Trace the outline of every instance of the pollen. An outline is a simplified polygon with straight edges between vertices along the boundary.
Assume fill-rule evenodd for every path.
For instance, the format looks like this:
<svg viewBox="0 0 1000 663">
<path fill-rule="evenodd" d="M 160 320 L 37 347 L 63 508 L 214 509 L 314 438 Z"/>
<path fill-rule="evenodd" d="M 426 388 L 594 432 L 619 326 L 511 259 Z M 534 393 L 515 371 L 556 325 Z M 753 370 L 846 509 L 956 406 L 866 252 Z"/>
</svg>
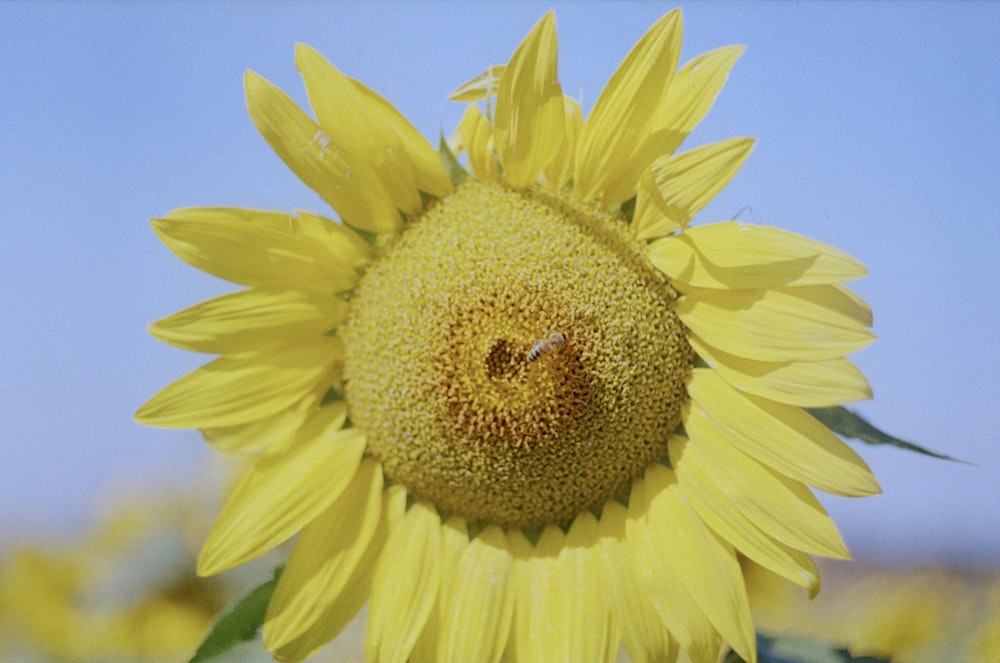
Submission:
<svg viewBox="0 0 1000 663">
<path fill-rule="evenodd" d="M 352 301 L 352 314 L 342 331 L 345 342 L 344 388 L 351 419 L 367 434 L 368 452 L 382 462 L 386 476 L 440 509 L 481 523 L 527 528 L 566 521 L 627 491 L 631 481 L 665 454 L 668 439 L 679 423 L 693 358 L 684 327 L 671 308 L 677 296 L 661 274 L 650 265 L 620 218 L 540 192 L 512 190 L 502 185 L 471 182 L 429 208 L 364 275 Z"/>
</svg>

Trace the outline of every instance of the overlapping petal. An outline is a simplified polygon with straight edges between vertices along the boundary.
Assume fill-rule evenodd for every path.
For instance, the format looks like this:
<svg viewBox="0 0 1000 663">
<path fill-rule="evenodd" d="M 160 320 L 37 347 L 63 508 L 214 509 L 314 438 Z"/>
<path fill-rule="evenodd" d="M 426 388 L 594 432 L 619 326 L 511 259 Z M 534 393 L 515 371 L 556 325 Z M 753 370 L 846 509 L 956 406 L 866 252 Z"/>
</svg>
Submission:
<svg viewBox="0 0 1000 663">
<path fill-rule="evenodd" d="M 305 114 L 283 91 L 253 72 L 247 72 L 245 79 L 247 106 L 254 124 L 271 147 L 293 172 L 334 208 L 345 222 L 355 227 L 372 232 L 396 232 L 401 226 L 402 219 L 385 184 L 365 154 L 352 151 Z"/>
<path fill-rule="evenodd" d="M 217 297 L 160 320 L 149 328 L 151 334 L 164 342 L 186 349 L 200 352 L 236 354 L 256 351 L 277 346 L 288 346 L 309 341 L 335 328 L 347 316 L 348 302 L 335 296 L 295 289 L 272 287 L 259 287 Z"/>
<path fill-rule="evenodd" d="M 671 441 L 670 456 L 682 494 L 701 519 L 718 534 L 731 543 L 742 553 L 773 572 L 809 590 L 811 597 L 819 590 L 820 580 L 818 570 L 809 555 L 780 543 L 757 526 L 753 520 L 738 509 L 734 509 L 727 492 L 721 484 L 726 478 L 718 476 L 714 467 L 708 466 L 692 454 L 685 453 L 688 446 L 687 439 L 676 437 Z"/>
<path fill-rule="evenodd" d="M 379 121 L 387 123 L 388 127 L 394 131 L 412 170 L 418 190 L 434 197 L 443 197 L 452 191 L 452 184 L 447 172 L 437 152 L 424 136 L 420 134 L 404 115 L 390 102 L 367 87 L 359 81 L 351 79 L 370 107 L 379 117 Z"/>
<path fill-rule="evenodd" d="M 835 525 L 818 501 L 803 483 L 785 477 L 732 446 L 713 427 L 704 425 L 705 418 L 693 415 L 690 420 L 689 442 L 683 438 L 674 438 L 671 442 L 670 456 L 672 465 L 675 459 L 697 475 L 714 477 L 715 483 L 735 512 L 773 538 L 792 547 L 805 552 L 837 558 L 847 558 L 848 554 Z M 736 521 L 733 513 L 730 522 Z"/>
<path fill-rule="evenodd" d="M 459 126 L 462 146 L 467 154 L 472 172 L 478 180 L 485 182 L 491 182 L 496 180 L 498 175 L 498 164 L 493 141 L 493 126 L 486 117 L 482 115 L 477 105 L 470 104 L 466 109 Z"/>
<path fill-rule="evenodd" d="M 688 341 L 701 359 L 729 384 L 739 390 L 778 402 L 810 408 L 826 407 L 871 398 L 872 391 L 861 371 L 847 359 L 841 358 L 810 362 L 792 361 L 758 361 L 723 352 L 704 342 L 696 334 L 689 334 Z"/>
<path fill-rule="evenodd" d="M 695 57 L 682 66 L 672 79 L 667 93 L 663 96 L 648 135 L 643 144 L 641 156 L 637 162 L 647 164 L 664 155 L 671 154 L 679 147 L 712 106 L 718 94 L 727 81 L 730 71 L 746 49 L 742 46 L 725 46 Z"/>
<path fill-rule="evenodd" d="M 761 361 L 821 361 L 838 358 L 863 348 L 874 339 L 864 318 L 865 310 L 857 306 L 846 294 L 846 289 L 836 286 L 802 286 L 788 288 L 733 290 L 683 288 L 684 295 L 674 304 L 675 311 L 689 328 L 709 344 L 731 354 Z"/>
<path fill-rule="evenodd" d="M 356 429 L 340 429 L 343 419 L 339 410 L 321 410 L 298 434 L 294 443 L 285 453 L 260 458 L 241 478 L 233 488 L 201 552 L 198 562 L 198 574 L 209 575 L 234 567 L 267 551 L 286 540 L 325 510 L 348 485 L 356 473 L 365 445 L 364 435 Z"/>
<path fill-rule="evenodd" d="M 193 428 L 227 427 L 255 421 L 283 411 L 328 385 L 343 355 L 342 343 L 333 339 L 320 337 L 308 343 L 279 351 L 220 358 L 201 367 L 165 387 L 138 410 L 135 417 L 138 422 L 164 427 Z"/>
<path fill-rule="evenodd" d="M 655 266 L 672 279 L 701 288 L 745 289 L 834 284 L 857 279 L 867 274 L 865 268 L 850 256 L 829 246 L 802 236 L 775 228 L 730 221 L 690 228 L 677 235 L 654 241 L 648 248 L 648 256 Z"/>
<path fill-rule="evenodd" d="M 694 216 L 724 188 L 738 172 L 749 155 L 754 143 L 752 138 L 735 138 L 703 146 L 680 154 L 658 158 L 640 178 L 636 207 L 632 222 L 635 234 L 640 239 L 652 239 L 686 227 Z"/>
<path fill-rule="evenodd" d="M 375 258 L 375 252 L 369 242 L 356 232 L 340 223 L 335 223 L 321 216 L 300 210 L 295 213 L 290 227 L 291 231 L 322 243 L 335 262 L 343 263 L 355 271 L 354 280 L 349 287 L 353 288 L 357 281 L 357 271 L 370 263 Z"/>
<path fill-rule="evenodd" d="M 333 144 L 343 146 L 347 153 L 363 156 L 381 178 L 396 207 L 408 215 L 418 214 L 423 206 L 419 190 L 438 196 L 446 195 L 451 189 L 450 182 L 440 160 L 431 146 L 393 106 L 364 85 L 343 75 L 316 51 L 300 43 L 296 48 L 296 62 L 303 76 L 310 102 L 318 122 Z"/>
<path fill-rule="evenodd" d="M 390 486 L 383 491 L 382 507 L 378 516 L 376 530 L 366 551 L 338 597 L 316 620 L 317 626 L 304 632 L 301 636 L 274 651 L 275 659 L 281 661 L 300 661 L 310 656 L 336 636 L 355 616 L 370 597 L 377 563 L 391 528 L 402 519 L 406 501 L 406 490 L 398 484 Z"/>
<path fill-rule="evenodd" d="M 616 626 L 621 632 L 625 648 L 634 663 L 674 663 L 679 653 L 678 644 L 656 612 L 639 585 L 638 576 L 633 564 L 626 541 L 626 508 L 615 500 L 604 505 L 599 525 L 600 551 L 602 566 L 600 574 Z"/>
<path fill-rule="evenodd" d="M 556 190 L 560 190 L 569 183 L 573 175 L 575 160 L 576 145 L 583 126 L 582 111 L 578 102 L 569 96 L 564 96 L 565 120 L 563 140 L 558 152 L 550 164 L 544 169 L 545 181 L 550 187 Z"/>
<path fill-rule="evenodd" d="M 225 454 L 250 454 L 261 452 L 268 454 L 277 453 L 287 449 L 294 439 L 297 432 L 314 413 L 315 408 L 322 398 L 318 393 L 312 398 L 307 398 L 287 409 L 270 416 L 244 424 L 226 427 L 200 429 L 203 437 L 215 450 Z M 337 409 L 346 419 L 346 403 L 340 401 L 323 406 Z"/>
<path fill-rule="evenodd" d="M 442 576 L 441 551 L 442 547 L 440 519 L 434 507 L 418 502 L 411 507 L 391 534 L 379 562 L 373 582 L 367 634 L 366 660 L 370 663 L 406 663 L 437 599 Z"/>
<path fill-rule="evenodd" d="M 562 592 L 566 589 L 559 584 L 559 554 L 565 543 L 565 534 L 556 526 L 547 526 L 534 547 L 519 529 L 508 532 L 510 545 L 515 561 L 515 581 L 516 601 L 511 638 L 512 651 L 508 652 L 515 663 L 526 663 L 533 661 L 559 660 L 565 653 L 565 633 L 560 627 L 558 615 L 561 611 L 559 604 L 563 599 Z"/>
<path fill-rule="evenodd" d="M 445 646 L 444 640 L 448 635 L 443 626 L 451 607 L 449 603 L 453 587 L 455 587 L 459 558 L 469 545 L 468 525 L 464 518 L 452 515 L 441 527 L 441 561 L 442 577 L 435 606 L 431 611 L 411 654 L 411 659 L 415 661 L 438 661 L 444 656 Z"/>
<path fill-rule="evenodd" d="M 328 293 L 342 292 L 356 286 L 358 278 L 357 268 L 367 263 L 373 255 L 371 248 L 352 230 L 315 215 L 302 212 L 293 214 L 233 208 L 186 208 L 173 211 L 165 217 L 152 220 L 153 229 L 168 248 L 184 261 L 200 270 L 226 280 L 248 286 L 291 286 Z"/>
<path fill-rule="evenodd" d="M 687 388 L 693 403 L 689 415 L 685 419 L 685 426 L 689 431 L 704 424 L 717 432 L 721 439 L 789 477 L 833 494 L 852 496 L 877 494 L 880 490 L 876 480 L 862 459 L 820 422 L 800 408 L 778 403 L 740 392 L 730 386 L 711 369 L 695 368 Z"/>
<path fill-rule="evenodd" d="M 381 516 L 383 483 L 381 465 L 373 459 L 366 459 L 361 463 L 355 476 L 335 501 L 302 530 L 289 557 L 285 568 L 269 603 L 264 624 L 264 643 L 269 650 L 280 648 L 303 634 L 338 599 L 366 553 Z"/>
<path fill-rule="evenodd" d="M 364 159 L 382 179 L 386 190 L 395 205 L 406 214 L 416 214 L 422 206 L 412 167 L 397 135 L 381 116 L 381 108 L 369 103 L 369 99 L 353 81 L 344 75 L 313 49 L 303 44 L 297 44 L 295 51 L 296 64 L 303 77 L 308 98 L 318 123 L 333 145 L 343 148 L 346 153 Z"/>
<path fill-rule="evenodd" d="M 557 570 L 561 578 L 559 584 L 563 589 L 557 612 L 557 625 L 565 635 L 565 650 L 570 660 L 589 661 L 613 661 L 619 648 L 620 634 L 613 626 L 607 597 L 604 592 L 597 520 L 590 511 L 583 511 L 574 520 L 567 533 L 564 546 L 560 552 Z"/>
<path fill-rule="evenodd" d="M 654 610 L 676 639 L 692 663 L 717 663 L 723 640 L 699 604 L 700 593 L 692 594 L 677 576 L 673 567 L 662 555 L 665 549 L 681 542 L 662 538 L 664 532 L 650 528 L 651 505 L 658 492 L 657 486 L 648 487 L 645 479 L 641 478 L 633 481 L 629 497 L 626 522 L 626 539 L 631 561 L 641 588 Z M 676 501 L 660 502 L 668 507 L 676 507 Z"/>
<path fill-rule="evenodd" d="M 659 153 L 643 161 L 639 156 L 657 121 L 656 114 L 674 76 L 681 48 L 682 20 L 680 10 L 674 10 L 659 19 L 634 46 L 607 83 L 583 127 L 576 150 L 574 185 L 577 196 L 583 200 L 602 198 L 604 206 L 610 207 L 630 197 L 642 172 Z"/>
<path fill-rule="evenodd" d="M 739 564 L 732 546 L 706 527 L 685 501 L 678 487 L 676 477 L 672 471 L 660 465 L 652 465 L 645 473 L 645 490 L 649 498 L 646 524 L 652 540 L 664 543 L 660 553 L 675 582 L 679 579 L 697 600 L 698 605 L 713 626 L 728 644 L 749 663 L 756 661 L 756 646 L 748 599 Z"/>
<path fill-rule="evenodd" d="M 444 614 L 440 635 L 441 661 L 480 661 L 484 663 L 499 661 L 506 646 L 514 609 L 515 591 L 513 583 L 514 563 L 503 530 L 495 526 L 488 526 L 461 551 L 454 567 L 452 581 L 443 599 Z"/>
<path fill-rule="evenodd" d="M 514 187 L 525 187 L 535 183 L 542 171 L 556 155 L 563 139 L 564 127 L 564 102 L 557 71 L 557 44 L 554 13 L 550 11 L 536 25 L 516 50 L 503 73 L 498 90 L 494 120 L 494 139 L 497 152 L 503 167 L 505 181 Z"/>
</svg>

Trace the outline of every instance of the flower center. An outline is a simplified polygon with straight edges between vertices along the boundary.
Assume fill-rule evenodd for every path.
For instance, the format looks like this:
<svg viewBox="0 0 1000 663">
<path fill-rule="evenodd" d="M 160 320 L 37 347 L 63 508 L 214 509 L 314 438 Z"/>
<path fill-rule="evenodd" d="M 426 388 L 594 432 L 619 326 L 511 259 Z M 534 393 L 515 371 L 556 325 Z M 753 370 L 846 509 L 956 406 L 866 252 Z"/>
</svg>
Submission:
<svg viewBox="0 0 1000 663">
<path fill-rule="evenodd" d="M 368 451 L 382 462 L 386 475 L 421 498 L 470 520 L 526 528 L 565 521 L 626 491 L 631 481 L 665 453 L 667 439 L 678 424 L 693 356 L 680 321 L 670 308 L 676 295 L 615 218 L 537 192 L 513 191 L 497 184 L 469 183 L 429 209 L 364 276 L 352 301 L 352 316 L 343 330 L 347 351 L 343 378 L 351 419 L 367 433 Z"/>
</svg>

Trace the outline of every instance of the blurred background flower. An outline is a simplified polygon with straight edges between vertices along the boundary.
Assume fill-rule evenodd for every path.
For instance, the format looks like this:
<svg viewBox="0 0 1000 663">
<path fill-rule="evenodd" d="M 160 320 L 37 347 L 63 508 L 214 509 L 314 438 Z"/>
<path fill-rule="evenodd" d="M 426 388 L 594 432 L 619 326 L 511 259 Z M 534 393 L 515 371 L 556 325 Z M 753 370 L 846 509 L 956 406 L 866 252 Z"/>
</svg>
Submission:
<svg viewBox="0 0 1000 663">
<path fill-rule="evenodd" d="M 110 491 L 92 521 L 72 534 L 56 530 L 36 530 L 29 535 L 9 536 L 0 549 L 0 661 L 21 663 L 50 662 L 97 663 L 174 663 L 190 659 L 218 617 L 256 585 L 270 577 L 273 569 L 287 554 L 287 547 L 229 573 L 205 579 L 195 574 L 196 553 L 210 527 L 227 474 L 214 464 L 197 489 L 181 491 L 172 486 L 120 488 Z M 344 630 L 344 636 L 323 651 L 316 661 L 363 661 L 364 615 Z M 224 663 L 272 661 L 258 640 L 252 640 L 214 660 Z"/>
<path fill-rule="evenodd" d="M 206 529 L 200 510 L 207 497 L 165 490 L 158 492 L 125 491 L 116 496 L 114 507 L 105 511 L 93 525 L 70 537 L 61 532 L 37 532 L 31 536 L 5 541 L 0 569 L 0 634 L 5 660 L 102 661 L 173 662 L 187 657 L 206 634 L 215 615 L 238 589 L 232 579 L 202 579 L 194 575 L 193 546 Z"/>
<path fill-rule="evenodd" d="M 746 565 L 751 601 L 759 631 L 772 636 L 806 636 L 848 648 L 854 656 L 872 656 L 924 663 L 993 661 L 1000 650 L 1000 575 L 994 570 L 938 566 L 899 566 L 860 564 L 848 561 L 821 560 L 820 565 L 825 585 L 819 595 L 811 601 L 799 590 L 752 563 Z"/>
</svg>

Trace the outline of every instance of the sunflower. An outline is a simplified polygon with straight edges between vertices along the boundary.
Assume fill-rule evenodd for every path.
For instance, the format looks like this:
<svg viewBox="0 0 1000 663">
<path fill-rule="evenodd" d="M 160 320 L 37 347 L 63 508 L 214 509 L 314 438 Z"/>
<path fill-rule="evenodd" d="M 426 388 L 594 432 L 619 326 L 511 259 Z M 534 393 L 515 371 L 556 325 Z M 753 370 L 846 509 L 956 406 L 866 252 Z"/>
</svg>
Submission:
<svg viewBox="0 0 1000 663">
<path fill-rule="evenodd" d="M 203 638 L 215 614 L 235 588 L 216 579 L 192 578 L 193 560 L 184 539 L 193 532 L 196 500 L 160 490 L 153 494 L 121 494 L 113 510 L 102 514 L 99 523 L 66 541 L 51 535 L 4 542 L 7 549 L 0 552 L 0 661 L 55 661 L 72 662 L 122 661 L 164 663 L 180 660 Z"/>
<path fill-rule="evenodd" d="M 682 15 L 676 9 L 655 22 L 618 67 L 587 118 L 558 83 L 555 20 L 551 12 L 537 23 L 504 67 L 494 67 L 457 89 L 451 98 L 470 103 L 454 136 L 436 152 L 390 103 L 301 44 L 295 54 L 315 120 L 259 74 L 246 73 L 246 96 L 253 123 L 287 165 L 337 211 L 339 222 L 312 213 L 188 207 L 153 220 L 154 231 L 182 261 L 248 288 L 198 305 L 153 324 L 152 335 L 179 348 L 222 355 L 163 389 L 137 412 L 139 422 L 197 429 L 221 452 L 256 456 L 236 483 L 201 553 L 198 572 L 210 575 L 240 565 L 298 534 L 264 620 L 264 644 L 280 660 L 303 659 L 332 638 L 369 602 L 366 648 L 369 661 L 609 661 L 624 647 L 635 661 L 715 660 L 725 644 L 752 662 L 756 643 L 741 561 L 744 556 L 815 594 L 820 579 L 810 555 L 847 557 L 839 532 L 808 487 L 847 497 L 877 493 L 879 486 L 862 460 L 805 410 L 871 397 L 864 376 L 844 357 L 872 341 L 870 309 L 841 283 L 863 276 L 864 266 L 835 249 L 789 232 L 731 221 L 689 228 L 692 217 L 736 174 L 754 143 L 741 137 L 674 154 L 712 104 L 743 48 L 721 47 L 678 67 Z"/>
</svg>

